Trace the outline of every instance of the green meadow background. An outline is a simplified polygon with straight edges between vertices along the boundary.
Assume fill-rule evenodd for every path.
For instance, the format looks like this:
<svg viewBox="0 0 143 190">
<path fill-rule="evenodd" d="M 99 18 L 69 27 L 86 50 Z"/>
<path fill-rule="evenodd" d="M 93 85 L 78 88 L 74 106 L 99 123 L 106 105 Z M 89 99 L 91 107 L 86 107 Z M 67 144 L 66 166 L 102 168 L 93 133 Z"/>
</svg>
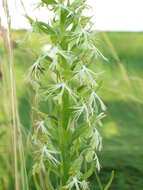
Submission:
<svg viewBox="0 0 143 190">
<path fill-rule="evenodd" d="M 103 71 L 101 78 L 103 84 L 100 90 L 100 94 L 108 109 L 107 110 L 106 117 L 103 121 L 103 126 L 99 129 L 103 137 L 103 150 L 99 155 L 102 167 L 99 177 L 104 187 L 106 184 L 113 169 L 115 172 L 115 176 L 110 189 L 113 190 L 143 190 L 143 33 L 139 33 L 99 32 L 93 35 L 98 48 L 108 60 L 107 62 L 101 58 L 97 58 L 94 69 L 96 71 Z M 24 136 L 24 144 L 26 160 L 26 165 L 28 173 L 28 179 L 32 180 L 31 173 L 32 165 L 33 161 L 29 144 L 31 136 L 32 130 L 31 116 L 32 110 L 32 99 L 34 91 L 31 89 L 26 81 L 26 77 L 28 69 L 35 60 L 41 51 L 42 44 L 44 44 L 47 39 L 45 37 L 39 38 L 39 36 L 35 34 L 26 38 L 26 33 L 23 31 L 13 31 L 13 39 L 17 42 L 14 45 L 15 69 L 15 73 L 17 93 L 18 104 L 20 119 Z M 0 78 L 0 190 L 10 190 L 14 189 L 14 176 L 12 150 L 9 122 L 4 113 L 9 112 L 8 107 L 10 103 L 9 97 L 4 96 L 4 90 L 2 84 L 2 79 L 3 75 L 1 73 Z M 8 59 L 2 43 L 2 39 L 0 39 L 0 68 L 2 63 L 7 67 Z M 91 190 L 99 190 L 95 176 L 93 175 L 90 179 L 92 185 Z M 45 110 L 46 106 L 42 105 Z M 8 76 L 8 68 L 6 74 Z M 5 85 L 8 85 L 6 80 Z"/>
</svg>

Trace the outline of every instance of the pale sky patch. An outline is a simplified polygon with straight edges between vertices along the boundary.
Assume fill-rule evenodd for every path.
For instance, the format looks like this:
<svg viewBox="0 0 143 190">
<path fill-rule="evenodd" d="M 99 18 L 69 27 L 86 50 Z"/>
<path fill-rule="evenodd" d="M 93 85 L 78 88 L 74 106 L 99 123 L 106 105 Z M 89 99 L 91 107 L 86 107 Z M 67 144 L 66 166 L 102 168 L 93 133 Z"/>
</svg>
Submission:
<svg viewBox="0 0 143 190">
<path fill-rule="evenodd" d="M 88 0 L 88 2 L 92 7 L 92 11 L 89 12 L 91 13 L 86 13 L 93 15 L 93 21 L 96 29 L 99 30 L 121 31 L 143 31 L 143 0 Z M 19 0 L 8 0 L 10 10 L 10 14 L 12 19 L 12 27 L 16 29 L 23 28 L 30 28 L 30 26 L 28 22 L 23 15 L 24 15 L 24 12 Z M 25 6 L 28 13 L 31 17 L 41 19 L 39 20 L 47 21 L 47 18 L 50 18 L 51 16 L 48 12 L 46 8 L 41 8 L 43 9 L 39 10 L 34 9 L 35 5 L 40 0 L 23 0 Z M 3 25 L 6 25 L 6 22 L 2 6 L 2 2 L 0 0 L 0 17 L 1 15 L 3 21 Z"/>
</svg>

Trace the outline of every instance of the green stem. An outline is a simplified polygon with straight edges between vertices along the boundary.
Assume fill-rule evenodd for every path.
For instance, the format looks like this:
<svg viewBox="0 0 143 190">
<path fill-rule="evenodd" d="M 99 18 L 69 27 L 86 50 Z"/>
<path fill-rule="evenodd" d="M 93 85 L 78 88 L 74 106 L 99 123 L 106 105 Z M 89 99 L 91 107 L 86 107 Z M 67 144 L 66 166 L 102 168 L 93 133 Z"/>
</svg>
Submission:
<svg viewBox="0 0 143 190">
<path fill-rule="evenodd" d="M 96 169 L 95 168 L 94 172 L 99 186 L 100 190 L 103 190 L 103 187 L 100 179 L 97 173 Z"/>
</svg>

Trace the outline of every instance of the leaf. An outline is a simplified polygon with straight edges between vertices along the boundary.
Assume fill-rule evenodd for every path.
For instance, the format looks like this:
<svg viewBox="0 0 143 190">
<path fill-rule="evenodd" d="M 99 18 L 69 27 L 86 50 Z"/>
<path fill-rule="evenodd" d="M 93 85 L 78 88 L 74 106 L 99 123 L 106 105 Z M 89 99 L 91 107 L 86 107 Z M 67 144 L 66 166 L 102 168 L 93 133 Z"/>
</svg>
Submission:
<svg viewBox="0 0 143 190">
<path fill-rule="evenodd" d="M 72 4 L 71 3 L 71 7 L 75 9 L 81 7 L 79 6 L 83 6 L 86 0 L 74 0 Z"/>
<path fill-rule="evenodd" d="M 81 92 L 85 89 L 87 89 L 87 86 L 85 85 L 80 85 L 82 86 L 78 87 L 77 91 L 80 92 Z"/>
<path fill-rule="evenodd" d="M 40 21 L 37 21 L 33 23 L 33 29 L 37 32 L 44 32 L 44 33 L 52 36 L 56 35 L 55 31 L 50 25 Z"/>
<path fill-rule="evenodd" d="M 69 12 L 68 13 L 67 9 L 65 9 L 62 7 L 61 6 L 60 19 L 60 23 L 61 27 L 64 27 L 65 25 L 65 21 L 67 16 Z"/>
<path fill-rule="evenodd" d="M 48 115 L 48 117 L 55 121 L 56 125 L 58 123 L 58 119 L 53 115 Z"/>
<path fill-rule="evenodd" d="M 56 1 L 54 0 L 42 0 L 42 2 L 48 5 L 56 4 Z"/>
<path fill-rule="evenodd" d="M 70 106 L 69 93 L 65 90 L 62 97 L 62 126 L 65 128 L 67 128 L 69 122 L 70 116 L 70 111 L 71 113 L 70 108 Z"/>
<path fill-rule="evenodd" d="M 78 127 L 77 127 L 74 132 L 72 137 L 72 141 L 73 141 L 79 138 L 79 137 L 83 137 L 81 136 L 88 131 L 87 125 L 83 125 L 85 126 L 82 125 Z"/>
<path fill-rule="evenodd" d="M 94 172 L 94 168 L 93 163 L 90 168 L 86 171 L 82 177 L 83 180 L 85 180 L 89 178 L 93 173 Z"/>
<path fill-rule="evenodd" d="M 34 22 L 32 18 L 27 15 L 25 16 L 31 25 L 34 23 L 32 22 Z"/>
<path fill-rule="evenodd" d="M 54 190 L 54 189 L 51 183 L 50 177 L 50 173 L 51 171 L 49 167 L 47 173 L 45 173 L 45 178 L 46 178 L 45 182 L 47 187 L 47 189 Z"/>
<path fill-rule="evenodd" d="M 115 176 L 114 171 L 112 171 L 110 178 L 107 184 L 104 189 L 104 190 L 108 190 L 110 187 L 114 178 L 114 174 Z"/>
<path fill-rule="evenodd" d="M 70 172 L 69 170 L 71 176 L 73 176 L 77 175 L 78 172 L 79 174 L 83 160 L 83 157 L 82 156 L 78 156 L 80 157 L 73 161 L 73 162 L 70 168 Z"/>
<path fill-rule="evenodd" d="M 36 190 L 40 190 L 41 189 L 36 178 L 36 175 L 33 175 L 33 179 L 35 187 L 36 187 Z"/>
<path fill-rule="evenodd" d="M 84 16 L 82 17 L 80 22 L 83 27 L 85 27 L 90 21 L 91 17 L 86 17 Z"/>
<path fill-rule="evenodd" d="M 87 162 L 89 163 L 92 162 L 94 154 L 94 151 L 93 150 L 89 150 L 86 155 L 85 157 Z"/>
</svg>

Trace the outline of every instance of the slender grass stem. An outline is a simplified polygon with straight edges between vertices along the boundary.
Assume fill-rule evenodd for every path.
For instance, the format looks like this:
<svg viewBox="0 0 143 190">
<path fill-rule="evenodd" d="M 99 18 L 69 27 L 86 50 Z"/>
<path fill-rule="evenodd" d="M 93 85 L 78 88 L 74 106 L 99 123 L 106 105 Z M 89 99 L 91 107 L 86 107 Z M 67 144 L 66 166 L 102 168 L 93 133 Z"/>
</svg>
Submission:
<svg viewBox="0 0 143 190">
<path fill-rule="evenodd" d="M 110 39 L 106 33 L 104 32 L 103 31 L 103 36 L 105 41 L 110 49 L 113 56 L 117 62 L 121 71 L 123 77 L 126 82 L 129 86 L 131 85 L 130 82 L 129 78 L 127 74 L 126 70 L 121 62 L 119 57 Z"/>
<path fill-rule="evenodd" d="M 14 75 L 14 59 L 12 46 L 11 41 L 11 31 L 10 33 L 11 27 L 11 21 L 8 8 L 7 0 L 3 0 L 3 7 L 5 11 L 5 13 L 7 20 L 7 30 L 8 46 L 9 55 L 10 71 L 10 80 L 11 96 L 12 116 L 13 124 L 12 122 L 13 130 L 13 137 L 14 153 L 14 159 L 15 181 L 15 186 L 16 190 L 19 190 L 18 173 L 18 169 L 17 154 L 17 137 L 16 120 L 15 103 L 15 96 L 14 89 L 15 85 L 14 82 L 15 84 Z"/>
<path fill-rule="evenodd" d="M 18 109 L 16 97 L 16 91 L 14 73 L 14 58 L 12 45 L 11 32 L 11 19 L 9 13 L 8 5 L 7 0 L 3 0 L 3 6 L 7 20 L 7 31 L 8 47 L 10 68 L 10 80 L 11 96 L 12 114 L 13 124 L 12 122 L 13 128 L 13 136 L 14 154 L 14 158 L 15 176 L 15 186 L 16 190 L 19 190 L 18 171 L 18 158 L 17 147 L 19 150 L 20 160 L 22 181 L 22 185 L 23 189 L 27 189 L 28 190 L 27 174 L 26 173 L 25 159 L 23 145 L 22 140 L 22 136 L 20 127 L 20 125 L 21 127 L 18 113 Z M 26 182 L 26 186 L 25 188 L 25 184 Z M 17 146 L 18 143 L 18 148 Z M 18 128 L 17 126 L 18 124 Z"/>
</svg>

